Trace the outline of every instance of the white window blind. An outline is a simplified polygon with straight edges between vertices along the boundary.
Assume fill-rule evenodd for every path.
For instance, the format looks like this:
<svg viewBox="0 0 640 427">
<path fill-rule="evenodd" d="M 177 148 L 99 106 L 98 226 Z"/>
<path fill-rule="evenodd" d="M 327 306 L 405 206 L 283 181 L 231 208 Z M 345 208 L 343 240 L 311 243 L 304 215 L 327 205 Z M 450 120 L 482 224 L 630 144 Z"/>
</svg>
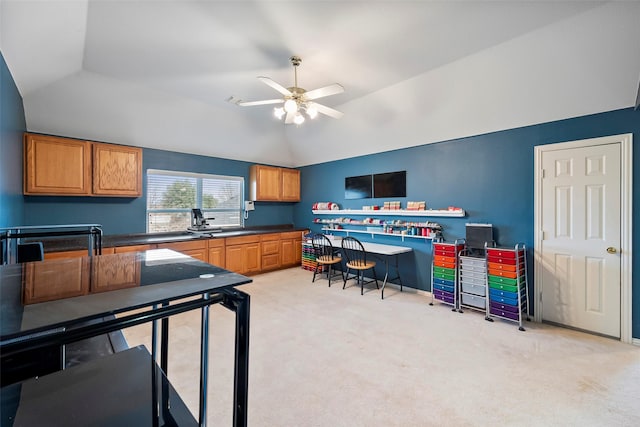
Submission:
<svg viewBox="0 0 640 427">
<path fill-rule="evenodd" d="M 213 226 L 224 227 L 242 227 L 244 218 L 242 214 L 244 195 L 244 177 L 226 176 L 148 169 L 147 174 L 147 232 L 152 233 L 158 232 L 183 231 L 191 225 L 191 209 L 200 208 L 208 223 Z"/>
</svg>

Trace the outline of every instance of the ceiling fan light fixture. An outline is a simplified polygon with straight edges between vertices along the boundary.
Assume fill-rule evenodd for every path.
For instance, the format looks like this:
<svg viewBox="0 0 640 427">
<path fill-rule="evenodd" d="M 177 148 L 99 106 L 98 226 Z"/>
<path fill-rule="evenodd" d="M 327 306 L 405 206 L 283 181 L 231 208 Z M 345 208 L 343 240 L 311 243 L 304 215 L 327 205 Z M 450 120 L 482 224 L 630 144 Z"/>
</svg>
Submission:
<svg viewBox="0 0 640 427">
<path fill-rule="evenodd" d="M 288 113 L 296 113 L 298 110 L 298 106 L 296 101 L 292 99 L 288 99 L 284 104 L 284 110 Z"/>
<path fill-rule="evenodd" d="M 316 118 L 318 114 L 318 110 L 317 109 L 314 105 L 311 105 L 306 107 L 306 112 L 309 117 L 309 118 L 314 119 Z"/>
<path fill-rule="evenodd" d="M 274 116 L 280 120 L 283 118 L 286 113 L 284 108 L 282 107 L 275 107 L 274 110 Z"/>
<path fill-rule="evenodd" d="M 294 119 L 293 120 L 296 125 L 301 125 L 305 120 L 304 116 L 298 112 L 294 117 Z"/>
</svg>

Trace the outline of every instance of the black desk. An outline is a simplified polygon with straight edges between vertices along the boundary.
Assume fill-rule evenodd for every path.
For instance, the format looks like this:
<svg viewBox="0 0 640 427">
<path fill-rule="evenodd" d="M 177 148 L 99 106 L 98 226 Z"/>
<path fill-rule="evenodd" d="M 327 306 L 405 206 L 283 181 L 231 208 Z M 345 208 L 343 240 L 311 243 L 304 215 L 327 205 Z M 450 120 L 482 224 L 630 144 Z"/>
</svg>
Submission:
<svg viewBox="0 0 640 427">
<path fill-rule="evenodd" d="M 0 362 L 24 352 L 68 343 L 147 322 L 162 319 L 160 351 L 160 366 L 167 375 L 168 333 L 168 317 L 190 310 L 202 309 L 200 396 L 200 425 L 206 425 L 206 400 L 208 361 L 208 309 L 211 304 L 219 303 L 236 313 L 234 401 L 234 425 L 244 426 L 247 422 L 248 349 L 249 341 L 249 296 L 233 287 L 252 282 L 249 278 L 211 265 L 170 250 L 164 249 L 135 253 L 105 255 L 0 266 Z M 110 315 L 117 315 L 114 319 L 102 322 L 89 322 Z M 152 349 L 154 359 L 158 359 L 155 342 Z"/>
</svg>

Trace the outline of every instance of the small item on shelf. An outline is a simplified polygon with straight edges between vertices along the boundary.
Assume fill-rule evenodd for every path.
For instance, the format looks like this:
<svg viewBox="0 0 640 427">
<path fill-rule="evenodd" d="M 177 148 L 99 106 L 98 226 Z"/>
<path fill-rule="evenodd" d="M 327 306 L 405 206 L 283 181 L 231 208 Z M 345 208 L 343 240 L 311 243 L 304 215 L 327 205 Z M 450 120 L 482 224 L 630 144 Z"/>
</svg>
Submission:
<svg viewBox="0 0 640 427">
<path fill-rule="evenodd" d="M 424 201 L 411 201 L 407 202 L 407 210 L 426 210 L 426 202 Z"/>
<path fill-rule="evenodd" d="M 453 206 L 449 206 L 447 210 L 449 211 L 456 212 L 462 211 L 462 208 L 457 207 Z"/>
<path fill-rule="evenodd" d="M 331 202 L 317 202 L 312 205 L 312 210 L 338 210 L 340 209 L 337 203 Z"/>
</svg>

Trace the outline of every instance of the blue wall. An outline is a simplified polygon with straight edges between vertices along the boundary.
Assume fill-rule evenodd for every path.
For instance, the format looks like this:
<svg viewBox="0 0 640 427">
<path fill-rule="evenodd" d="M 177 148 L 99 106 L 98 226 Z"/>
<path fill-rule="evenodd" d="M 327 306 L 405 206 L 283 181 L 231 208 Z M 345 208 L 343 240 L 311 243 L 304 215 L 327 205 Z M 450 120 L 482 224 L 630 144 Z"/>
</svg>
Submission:
<svg viewBox="0 0 640 427">
<path fill-rule="evenodd" d="M 102 224 L 105 235 L 138 233 L 146 232 L 146 196 L 136 198 L 25 196 L 25 225 L 32 225 L 82 223 L 97 223 Z M 245 198 L 248 198 L 248 183 L 250 163 L 224 159 L 151 149 L 143 149 L 143 173 L 148 169 L 160 169 L 224 175 L 241 176 L 245 177 Z M 262 225 L 293 224 L 292 203 L 274 203 L 256 202 L 256 208 L 245 222 L 246 227 Z M 146 172 L 142 182 L 146 190 Z"/>
<path fill-rule="evenodd" d="M 22 98 L 9 71 L 3 56 L 0 54 L 0 173 L 0 228 L 23 224 L 22 171 L 22 136 L 26 128 L 25 118 Z"/>
<path fill-rule="evenodd" d="M 457 237 L 464 237 L 466 222 L 493 223 L 497 244 L 507 246 L 520 242 L 533 249 L 534 237 L 534 147 L 538 145 L 633 132 L 635 141 L 640 141 L 640 111 L 626 109 L 432 144 L 304 167 L 301 172 L 302 202 L 294 208 L 294 219 L 297 226 L 309 226 L 315 231 L 320 231 L 320 226 L 312 225 L 314 217 L 311 212 L 313 202 L 336 202 L 343 208 L 359 209 L 362 205 L 383 204 L 383 199 L 344 200 L 344 177 L 403 170 L 407 170 L 407 197 L 384 200 L 399 200 L 406 206 L 406 201 L 426 201 L 429 208 L 435 209 L 457 206 L 466 210 L 467 218 L 434 218 L 430 219 L 443 225 L 445 241 L 451 241 Z M 431 243 L 408 239 L 402 244 L 414 247 L 414 252 L 401 259 L 401 275 L 405 284 L 419 289 L 430 290 Z M 633 234 L 633 247 L 640 247 L 640 215 L 639 211 L 640 169 L 633 176 L 634 196 L 633 207 L 635 226 Z M 640 278 L 633 276 L 633 328 L 635 337 L 640 337 Z M 376 236 L 374 242 L 400 244 L 398 237 Z M 633 266 L 637 272 L 640 267 L 640 257 L 633 257 Z M 640 150 L 635 149 L 633 163 L 640 164 Z M 533 291 L 532 267 L 530 268 L 530 286 Z M 529 265 L 532 265 L 532 251 L 529 251 Z M 372 241 L 363 234 L 362 240 Z"/>
</svg>

